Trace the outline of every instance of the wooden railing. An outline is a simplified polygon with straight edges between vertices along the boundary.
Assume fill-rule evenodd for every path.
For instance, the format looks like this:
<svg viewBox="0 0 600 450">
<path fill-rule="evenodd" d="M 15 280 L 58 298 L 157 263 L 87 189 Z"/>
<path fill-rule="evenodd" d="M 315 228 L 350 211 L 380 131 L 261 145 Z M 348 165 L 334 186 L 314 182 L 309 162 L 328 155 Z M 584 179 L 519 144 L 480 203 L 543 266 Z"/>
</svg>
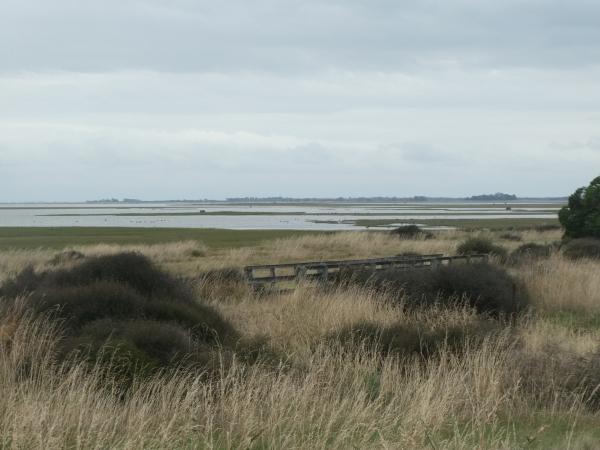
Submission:
<svg viewBox="0 0 600 450">
<path fill-rule="evenodd" d="M 247 281 L 254 284 L 271 283 L 309 278 L 315 278 L 324 282 L 328 280 L 329 276 L 347 268 L 370 270 L 374 271 L 388 269 L 406 270 L 412 268 L 432 268 L 444 264 L 450 264 L 456 261 L 469 262 L 486 260 L 488 255 L 477 254 L 473 255 L 446 256 L 439 254 L 417 256 L 399 256 L 370 259 L 317 261 L 275 264 L 244 266 L 244 274 Z"/>
</svg>

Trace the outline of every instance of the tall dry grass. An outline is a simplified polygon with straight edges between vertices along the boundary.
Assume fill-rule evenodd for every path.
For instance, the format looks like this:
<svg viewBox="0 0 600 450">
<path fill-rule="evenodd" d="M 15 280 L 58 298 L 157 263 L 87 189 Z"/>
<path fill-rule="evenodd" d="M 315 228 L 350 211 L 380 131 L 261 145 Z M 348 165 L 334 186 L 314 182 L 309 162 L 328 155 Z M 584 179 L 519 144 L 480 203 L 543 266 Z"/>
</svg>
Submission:
<svg viewBox="0 0 600 450">
<path fill-rule="evenodd" d="M 157 377 L 134 386 L 124 399 L 104 383 L 100 368 L 90 370 L 82 366 L 56 367 L 51 350 L 61 334 L 52 324 L 22 316 L 0 347 L 0 445 L 4 448 L 358 448 L 428 448 L 433 444 L 438 448 L 512 447 L 514 441 L 501 425 L 500 415 L 514 408 L 519 401 L 518 385 L 505 368 L 510 360 L 510 346 L 504 338 L 491 339 L 478 348 L 468 349 L 460 359 L 448 353 L 427 363 L 393 358 L 381 359 L 373 349 L 363 348 L 348 352 L 330 345 L 318 346 L 301 369 L 287 370 L 238 364 L 228 365 L 213 383 L 205 383 L 198 375 L 183 372 Z M 460 436 L 441 438 L 443 430 L 466 429 Z"/>
<path fill-rule="evenodd" d="M 600 312 L 600 263 L 592 260 L 579 260 L 575 261 L 564 258 L 560 254 L 555 254 L 550 259 L 537 261 L 520 268 L 519 275 L 525 282 L 537 307 L 546 310 L 567 310 L 594 313 Z"/>
<path fill-rule="evenodd" d="M 390 305 L 385 294 L 358 288 L 322 290 L 307 283 L 285 293 L 257 294 L 248 289 L 223 290 L 223 281 L 202 287 L 206 297 L 247 339 L 262 337 L 274 351 L 283 356 L 281 365 L 270 363 L 248 364 L 236 359 L 223 364 L 219 374 L 209 382 L 198 373 L 183 371 L 159 375 L 135 384 L 126 395 L 108 382 L 104 368 L 80 364 L 58 365 L 53 352 L 61 336 L 60 326 L 42 318 L 33 318 L 18 305 L 0 314 L 0 448 L 362 448 L 597 448 L 594 431 L 600 427 L 599 413 L 585 402 L 595 386 L 582 377 L 583 388 L 569 381 L 592 365 L 600 338 L 596 330 L 579 331 L 545 319 L 549 313 L 570 307 L 596 312 L 599 263 L 566 261 L 558 255 L 514 270 L 530 290 L 535 307 L 527 317 L 508 323 L 478 341 L 465 339 L 460 353 L 442 345 L 433 357 L 382 355 L 374 342 L 357 342 L 352 347 L 327 339 L 339 329 L 366 322 L 383 326 L 415 324 L 430 329 L 467 325 L 479 317 L 468 308 L 448 309 L 438 307 L 412 312 Z M 195 243 L 135 247 L 161 265 L 180 274 L 257 262 L 389 255 L 403 252 L 450 253 L 466 234 L 454 232 L 429 240 L 404 241 L 380 234 L 349 234 L 304 237 L 261 244 L 258 248 L 214 251 Z M 39 270 L 52 267 L 49 262 L 56 252 L 38 250 L 0 254 L 1 278 L 32 262 Z M 98 246 L 76 249 L 88 255 L 115 252 L 124 247 Z M 542 243 L 545 235 L 531 235 Z"/>
<path fill-rule="evenodd" d="M 214 249 L 199 241 L 187 241 L 148 245 L 124 245 L 104 244 L 67 247 L 64 251 L 74 250 L 89 256 L 117 253 L 123 251 L 139 251 L 170 271 L 181 275 L 192 276 L 202 271 L 227 267 L 238 267 L 250 264 L 344 258 L 358 258 L 390 256 L 408 252 L 427 254 L 435 253 L 454 254 L 460 242 L 470 237 L 481 237 L 496 240 L 510 251 L 525 242 L 549 243 L 560 238 L 560 231 L 539 232 L 534 230 L 512 232 L 522 237 L 523 242 L 501 241 L 498 236 L 503 232 L 480 231 L 475 233 L 456 230 L 435 232 L 433 239 L 400 239 L 396 236 L 382 232 L 342 232 L 333 234 L 309 235 L 266 241 L 256 246 L 227 249 Z M 0 280 L 12 275 L 31 264 L 38 269 L 53 268 L 52 261 L 60 251 L 41 247 L 37 249 L 0 251 Z"/>
</svg>

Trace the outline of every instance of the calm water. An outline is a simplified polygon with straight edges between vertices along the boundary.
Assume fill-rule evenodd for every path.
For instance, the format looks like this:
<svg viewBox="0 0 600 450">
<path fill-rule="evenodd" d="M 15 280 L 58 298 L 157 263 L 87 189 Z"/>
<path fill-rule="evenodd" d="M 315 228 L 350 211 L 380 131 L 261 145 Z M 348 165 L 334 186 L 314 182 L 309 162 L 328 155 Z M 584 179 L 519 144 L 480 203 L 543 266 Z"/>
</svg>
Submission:
<svg viewBox="0 0 600 450">
<path fill-rule="evenodd" d="M 216 228 L 239 229 L 312 229 L 325 230 L 358 229 L 351 222 L 357 219 L 398 219 L 398 225 L 409 220 L 455 218 L 459 219 L 526 218 L 555 218 L 560 205 L 539 204 L 511 204 L 512 210 L 506 210 L 504 204 L 447 204 L 441 205 L 384 203 L 303 205 L 289 204 L 268 205 L 264 204 L 241 205 L 220 203 L 150 204 L 0 204 L 0 226 L 97 226 L 152 227 Z M 167 215 L 185 213 L 198 213 L 203 210 L 208 213 L 217 212 L 269 213 L 273 215 Z M 135 216 L 113 215 L 115 214 L 136 214 Z M 315 221 L 326 221 L 335 223 L 319 223 Z M 289 213 L 304 213 L 304 215 L 293 215 Z"/>
</svg>

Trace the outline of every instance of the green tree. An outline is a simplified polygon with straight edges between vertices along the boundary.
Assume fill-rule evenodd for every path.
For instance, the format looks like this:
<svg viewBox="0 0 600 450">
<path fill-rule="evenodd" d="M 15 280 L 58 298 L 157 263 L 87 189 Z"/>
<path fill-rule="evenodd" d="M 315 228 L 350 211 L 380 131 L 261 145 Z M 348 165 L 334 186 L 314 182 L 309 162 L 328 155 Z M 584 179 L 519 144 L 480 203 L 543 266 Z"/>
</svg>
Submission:
<svg viewBox="0 0 600 450">
<path fill-rule="evenodd" d="M 586 188 L 582 187 L 578 189 L 569 197 L 568 206 L 563 207 L 559 213 L 559 219 L 565 230 L 565 237 L 574 238 L 589 237 L 600 238 L 600 176 L 591 181 L 590 185 Z"/>
</svg>

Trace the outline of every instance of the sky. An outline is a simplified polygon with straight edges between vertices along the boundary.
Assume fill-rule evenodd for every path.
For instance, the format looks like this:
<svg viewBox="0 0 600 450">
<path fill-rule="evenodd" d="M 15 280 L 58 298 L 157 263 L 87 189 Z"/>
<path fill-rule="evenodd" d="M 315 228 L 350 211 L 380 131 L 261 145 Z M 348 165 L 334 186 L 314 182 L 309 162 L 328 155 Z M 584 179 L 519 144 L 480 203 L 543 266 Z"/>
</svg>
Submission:
<svg viewBox="0 0 600 450">
<path fill-rule="evenodd" d="M 227 0 L 0 0 L 0 202 L 39 201 L 79 201 L 103 198 L 188 199 L 257 196 L 319 197 L 378 196 L 464 196 L 501 191 L 522 196 L 565 196 L 600 174 L 600 2 L 596 0 Z"/>
</svg>

